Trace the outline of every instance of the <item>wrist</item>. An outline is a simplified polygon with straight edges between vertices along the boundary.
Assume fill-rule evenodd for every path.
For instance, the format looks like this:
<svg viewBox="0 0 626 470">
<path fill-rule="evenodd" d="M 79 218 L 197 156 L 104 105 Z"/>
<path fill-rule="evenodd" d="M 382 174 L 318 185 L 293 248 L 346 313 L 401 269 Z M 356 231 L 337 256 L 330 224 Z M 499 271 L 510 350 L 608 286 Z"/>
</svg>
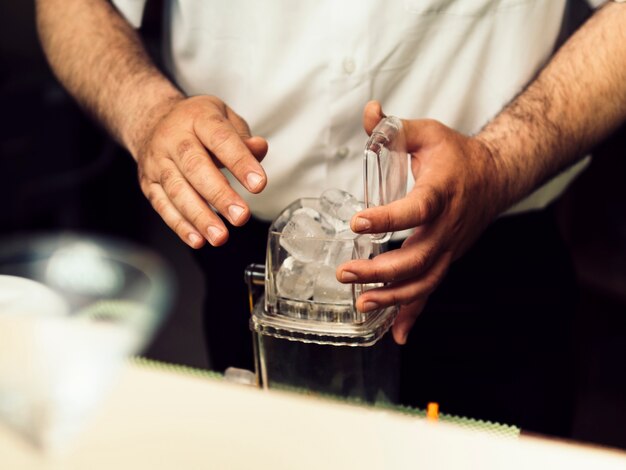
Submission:
<svg viewBox="0 0 626 470">
<path fill-rule="evenodd" d="M 135 112 L 127 112 L 122 120 L 122 125 L 119 133 L 122 143 L 136 160 L 140 154 L 141 150 L 150 139 L 156 126 L 161 120 L 165 116 L 180 102 L 184 100 L 185 96 L 169 82 L 157 84 L 156 86 L 142 88 L 140 95 L 136 99 L 136 104 L 128 106 L 135 109 Z"/>
<path fill-rule="evenodd" d="M 515 198 L 512 192 L 513 185 L 512 183 L 513 177 L 510 166 L 506 162 L 499 149 L 494 142 L 484 135 L 479 134 L 471 138 L 475 148 L 474 152 L 479 162 L 478 166 L 482 179 L 483 188 L 485 192 L 485 198 L 489 202 L 487 210 L 489 219 L 493 220 L 506 210 L 515 202 Z"/>
</svg>

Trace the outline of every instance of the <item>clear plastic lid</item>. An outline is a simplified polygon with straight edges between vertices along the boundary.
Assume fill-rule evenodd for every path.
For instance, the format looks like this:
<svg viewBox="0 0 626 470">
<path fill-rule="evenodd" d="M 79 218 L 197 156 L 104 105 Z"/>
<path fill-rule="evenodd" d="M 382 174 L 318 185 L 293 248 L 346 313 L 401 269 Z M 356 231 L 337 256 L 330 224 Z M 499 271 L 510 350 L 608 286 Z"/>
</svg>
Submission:
<svg viewBox="0 0 626 470">
<path fill-rule="evenodd" d="M 364 184 L 364 200 L 366 208 L 388 204 L 405 196 L 407 183 L 408 169 L 408 159 L 406 141 L 401 120 L 392 115 L 381 120 L 374 129 L 366 144 L 364 152 L 363 180 Z M 376 238 L 388 239 L 392 234 L 375 234 Z"/>
</svg>

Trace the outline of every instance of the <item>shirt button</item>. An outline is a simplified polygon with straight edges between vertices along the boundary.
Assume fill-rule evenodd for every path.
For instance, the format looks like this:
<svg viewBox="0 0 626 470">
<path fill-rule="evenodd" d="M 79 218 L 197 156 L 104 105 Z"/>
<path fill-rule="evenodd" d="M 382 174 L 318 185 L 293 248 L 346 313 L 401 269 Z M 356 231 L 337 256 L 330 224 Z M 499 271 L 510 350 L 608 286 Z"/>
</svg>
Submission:
<svg viewBox="0 0 626 470">
<path fill-rule="evenodd" d="M 336 151 L 335 156 L 337 159 L 342 160 L 346 158 L 349 154 L 349 150 L 348 148 L 344 146 L 345 147 L 341 147 Z"/>
<path fill-rule="evenodd" d="M 343 62 L 343 69 L 346 74 L 351 74 L 355 71 L 356 67 L 356 65 L 353 59 L 349 58 L 345 58 Z"/>
</svg>

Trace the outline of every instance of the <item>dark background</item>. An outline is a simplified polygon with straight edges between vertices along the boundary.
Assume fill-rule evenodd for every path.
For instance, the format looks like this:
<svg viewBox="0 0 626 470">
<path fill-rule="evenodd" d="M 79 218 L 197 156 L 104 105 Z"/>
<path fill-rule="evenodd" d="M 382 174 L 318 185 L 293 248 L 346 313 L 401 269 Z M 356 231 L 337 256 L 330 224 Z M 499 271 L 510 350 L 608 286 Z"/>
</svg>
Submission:
<svg viewBox="0 0 626 470">
<path fill-rule="evenodd" d="M 209 366 L 201 331 L 201 304 L 203 290 L 200 273 L 182 242 L 160 221 L 138 189 L 135 165 L 131 157 L 110 140 L 100 128 L 84 114 L 56 82 L 46 63 L 37 40 L 32 2 L 3 1 L 0 5 L 0 199 L 4 206 L 0 213 L 0 235 L 11 236 L 24 231 L 69 229 L 114 236 L 133 241 L 157 251 L 170 262 L 178 279 L 178 294 L 170 318 L 148 352 L 148 356 L 165 361 L 201 367 Z M 574 435 L 577 439 L 626 449 L 626 154 L 626 126 L 595 150 L 593 163 L 558 202 L 558 212 L 563 234 L 571 250 L 581 287 L 580 304 L 576 319 L 577 408 Z M 149 19 L 143 33 L 153 47 L 158 44 L 159 20 L 154 5 L 147 13 Z"/>
</svg>

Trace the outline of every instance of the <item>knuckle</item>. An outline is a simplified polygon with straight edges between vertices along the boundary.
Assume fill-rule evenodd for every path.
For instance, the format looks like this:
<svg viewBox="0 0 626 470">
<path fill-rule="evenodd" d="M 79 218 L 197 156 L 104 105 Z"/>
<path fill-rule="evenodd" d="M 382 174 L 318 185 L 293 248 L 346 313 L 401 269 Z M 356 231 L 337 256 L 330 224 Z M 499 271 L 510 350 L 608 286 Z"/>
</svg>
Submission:
<svg viewBox="0 0 626 470">
<path fill-rule="evenodd" d="M 436 190 L 435 188 L 431 188 L 428 199 L 430 207 L 433 213 L 438 213 L 442 211 L 444 204 L 444 197 L 441 191 Z"/>
<path fill-rule="evenodd" d="M 193 141 L 188 138 L 179 141 L 176 145 L 175 154 L 178 159 L 184 159 L 187 154 L 195 147 Z"/>
<path fill-rule="evenodd" d="M 185 182 L 183 178 L 178 175 L 178 173 L 171 169 L 165 169 L 161 174 L 161 184 L 164 189 L 166 193 L 170 194 L 172 198 L 176 198 L 181 192 L 185 186 Z"/>
<path fill-rule="evenodd" d="M 170 181 L 176 177 L 176 171 L 173 170 L 175 169 L 170 168 L 166 168 L 161 170 L 159 177 L 159 181 L 162 187 L 164 187 L 169 184 Z"/>
<path fill-rule="evenodd" d="M 215 127 L 210 133 L 208 139 L 209 146 L 212 151 L 216 151 L 229 141 L 233 135 L 231 131 L 225 125 L 220 125 Z"/>
<path fill-rule="evenodd" d="M 389 265 L 388 272 L 388 276 L 389 282 L 394 282 L 399 279 L 400 275 L 400 268 L 394 263 L 393 263 Z"/>
<path fill-rule="evenodd" d="M 169 194 L 170 192 L 172 198 L 176 198 L 180 195 L 184 188 L 184 184 L 183 180 L 179 178 L 179 179 L 172 180 L 169 187 Z"/>
<path fill-rule="evenodd" d="M 230 191 L 229 187 L 225 184 L 220 184 L 214 185 L 209 189 L 207 196 L 208 201 L 212 204 L 216 206 L 221 206 L 226 205 L 226 203 L 230 198 Z"/>
<path fill-rule="evenodd" d="M 227 121 L 226 116 L 220 112 L 212 112 L 204 116 L 204 125 L 209 128 L 213 128 L 217 129 L 221 127 L 223 128 Z"/>
<path fill-rule="evenodd" d="M 198 172 L 207 161 L 204 155 L 196 153 L 188 153 L 181 161 L 181 169 L 184 174 L 193 174 Z"/>
<path fill-rule="evenodd" d="M 372 268 L 371 273 L 368 279 L 368 280 L 373 281 L 378 280 L 382 280 L 387 278 L 385 270 L 382 266 L 377 263 L 372 263 L 374 264 L 370 267 Z"/>
<path fill-rule="evenodd" d="M 420 211 L 423 217 L 428 217 L 433 212 L 435 203 L 434 201 L 433 192 L 430 188 L 425 192 L 424 196 L 420 202 Z"/>
<path fill-rule="evenodd" d="M 424 270 L 427 264 L 427 260 L 429 259 L 429 252 L 416 252 L 411 255 L 410 259 L 411 271 L 416 274 Z"/>
<path fill-rule="evenodd" d="M 150 201 L 156 212 L 162 215 L 165 214 L 168 205 L 168 201 L 163 198 L 154 198 L 150 200 Z"/>
<path fill-rule="evenodd" d="M 382 226 L 382 231 L 390 231 L 392 226 L 393 226 L 393 216 L 391 212 L 392 211 L 386 210 L 381 213 L 381 220 L 380 222 Z"/>
<path fill-rule="evenodd" d="M 205 224 L 203 224 L 205 218 L 205 214 L 203 210 L 200 208 L 196 208 L 194 209 L 190 209 L 189 212 L 189 219 L 192 224 L 197 227 L 200 227 Z"/>
<path fill-rule="evenodd" d="M 161 199 L 158 194 L 158 191 L 151 185 L 145 185 L 147 186 L 142 186 L 142 188 L 146 197 L 150 203 L 155 207 L 155 203 Z"/>
<path fill-rule="evenodd" d="M 154 189 L 150 189 L 147 194 L 147 198 L 155 211 L 161 215 L 165 214 L 168 206 L 169 202 L 166 198 L 158 195 Z"/>
<path fill-rule="evenodd" d="M 391 304 L 401 304 L 405 302 L 405 300 L 399 291 L 393 290 L 388 293 L 388 295 L 387 302 Z"/>
<path fill-rule="evenodd" d="M 186 221 L 181 218 L 179 218 L 171 224 L 172 230 L 178 234 L 181 238 L 185 236 L 185 232 L 187 225 Z"/>
<path fill-rule="evenodd" d="M 242 156 L 237 156 L 231 163 L 229 166 L 232 173 L 236 175 L 244 172 L 246 165 L 246 159 Z"/>
<path fill-rule="evenodd" d="M 374 279 L 381 280 L 389 282 L 394 282 L 398 278 L 399 272 L 398 267 L 393 263 L 387 263 L 383 265 L 379 264 L 374 266 L 373 275 Z"/>
<path fill-rule="evenodd" d="M 420 220 L 427 220 L 437 213 L 441 210 L 442 200 L 440 193 L 432 187 L 426 187 L 423 192 L 422 195 L 417 202 L 416 210 Z"/>
</svg>

